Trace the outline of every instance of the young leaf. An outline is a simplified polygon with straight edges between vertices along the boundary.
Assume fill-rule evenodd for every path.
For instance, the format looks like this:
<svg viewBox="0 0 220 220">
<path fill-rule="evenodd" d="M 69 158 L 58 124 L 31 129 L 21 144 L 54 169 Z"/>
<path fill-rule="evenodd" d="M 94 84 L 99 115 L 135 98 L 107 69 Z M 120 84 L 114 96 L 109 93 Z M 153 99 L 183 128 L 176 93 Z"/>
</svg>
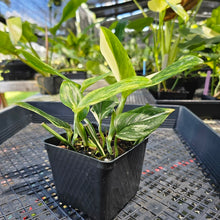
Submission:
<svg viewBox="0 0 220 220">
<path fill-rule="evenodd" d="M 115 121 L 116 137 L 124 140 L 131 141 L 136 141 L 143 138 L 147 136 L 153 131 L 157 129 L 164 121 L 167 117 L 168 115 L 174 111 L 173 109 L 159 108 L 153 107 L 149 105 L 145 105 L 145 106 L 140 107 L 130 111 L 122 113 L 116 117 Z"/>
<path fill-rule="evenodd" d="M 86 0 L 70 0 L 66 5 L 63 10 L 62 16 L 60 21 L 52 28 L 51 27 L 50 32 L 54 35 L 55 35 L 58 29 L 59 29 L 63 22 L 64 22 L 69 19 L 73 17 L 75 17 L 76 11 L 78 8 L 82 3 L 88 1 Z"/>
<path fill-rule="evenodd" d="M 105 153 L 99 141 L 99 139 L 93 126 L 92 125 L 89 120 L 85 119 L 86 124 L 87 123 L 85 127 L 91 139 L 96 146 L 96 147 L 102 156 L 105 156 Z"/>
<path fill-rule="evenodd" d="M 10 18 L 6 20 L 9 31 L 10 38 L 13 44 L 16 45 L 20 39 L 22 35 L 22 23 L 21 18 L 17 17 L 14 17 Z"/>
<path fill-rule="evenodd" d="M 82 94 L 78 88 L 73 84 L 72 83 L 67 81 L 63 81 L 60 87 L 60 99 L 63 104 L 70 108 L 73 112 L 77 112 L 78 108 L 77 107 L 82 98 Z"/>
<path fill-rule="evenodd" d="M 113 111 L 115 106 L 118 104 L 117 97 L 114 96 L 112 99 L 106 100 L 102 102 L 98 103 L 93 106 L 92 105 L 91 111 L 98 122 L 101 122 L 103 119 L 108 117 Z"/>
<path fill-rule="evenodd" d="M 181 58 L 161 71 L 147 76 L 147 78 L 148 78 L 152 80 L 152 85 L 150 86 L 156 85 L 161 82 L 168 79 L 169 78 L 185 71 L 186 70 L 190 69 L 195 66 L 203 63 L 203 60 L 195 56 L 188 55 Z"/>
<path fill-rule="evenodd" d="M 118 81 L 135 76 L 136 76 L 136 74 L 132 64 L 124 48 L 118 38 L 109 30 L 107 28 L 101 27 L 100 38 L 100 47 L 101 51 L 107 62 L 112 71 L 112 72 L 116 79 Z"/>
</svg>

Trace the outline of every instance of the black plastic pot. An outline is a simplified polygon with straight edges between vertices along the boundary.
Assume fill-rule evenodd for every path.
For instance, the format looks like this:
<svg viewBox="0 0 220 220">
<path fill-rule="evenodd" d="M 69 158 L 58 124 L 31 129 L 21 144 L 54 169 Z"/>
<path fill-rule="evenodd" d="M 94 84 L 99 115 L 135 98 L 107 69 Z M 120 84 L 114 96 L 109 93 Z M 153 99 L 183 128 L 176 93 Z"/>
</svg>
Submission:
<svg viewBox="0 0 220 220">
<path fill-rule="evenodd" d="M 10 61 L 4 61 L 3 64 L 4 66 L 3 71 L 1 74 L 3 78 L 5 81 L 22 80 L 29 80 L 34 79 L 34 74 L 35 76 L 36 71 L 21 61 L 19 60 L 14 60 Z"/>
<path fill-rule="evenodd" d="M 206 95 L 202 94 L 201 99 L 204 100 L 219 100 L 217 98 L 213 97 L 214 96 Z"/>
<path fill-rule="evenodd" d="M 139 187 L 140 179 L 146 147 L 147 139 L 124 154 L 113 160 L 108 162 L 102 161 L 96 159 L 76 152 L 61 148 L 56 146 L 59 142 L 55 137 L 45 140 L 45 147 L 48 153 L 49 159 L 51 166 L 57 193 L 59 200 L 65 204 L 71 205 L 74 208 L 78 208 L 92 218 L 96 220 L 108 220 L 114 218 L 117 214 L 128 202 L 133 197 L 134 197 Z"/>
<path fill-rule="evenodd" d="M 40 93 L 43 94 L 45 94 L 54 95 L 59 93 L 59 91 L 62 81 L 63 81 L 61 77 L 57 76 L 52 76 L 48 77 L 38 76 L 37 79 L 38 85 L 40 89 Z"/>
<path fill-rule="evenodd" d="M 83 71 L 78 71 L 74 73 L 70 72 L 72 73 L 65 73 L 64 75 L 70 79 L 86 79 L 87 77 L 87 72 Z"/>
<path fill-rule="evenodd" d="M 154 97 L 158 99 L 164 99 L 168 100 L 172 99 L 176 100 L 179 99 L 177 100 L 181 99 L 179 100 L 187 99 L 187 97 L 189 93 L 187 91 L 177 92 L 173 91 L 169 92 L 163 92 L 165 91 L 159 92 L 151 91 Z"/>
</svg>

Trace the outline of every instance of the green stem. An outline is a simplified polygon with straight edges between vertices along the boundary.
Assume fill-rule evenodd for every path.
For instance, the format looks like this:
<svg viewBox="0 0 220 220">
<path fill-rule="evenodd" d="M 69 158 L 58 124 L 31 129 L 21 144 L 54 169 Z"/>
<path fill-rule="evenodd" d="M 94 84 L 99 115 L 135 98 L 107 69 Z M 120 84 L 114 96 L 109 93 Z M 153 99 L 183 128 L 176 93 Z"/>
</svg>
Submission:
<svg viewBox="0 0 220 220">
<path fill-rule="evenodd" d="M 215 92 L 214 85 L 214 80 L 215 82 L 214 78 L 216 74 L 216 60 L 214 60 L 213 63 L 213 71 L 212 76 L 211 89 L 211 95 L 213 96 Z"/>
<path fill-rule="evenodd" d="M 138 8 L 142 13 L 144 17 L 148 17 L 146 13 L 144 11 L 141 5 L 135 0 L 132 1 L 135 3 Z"/>
<path fill-rule="evenodd" d="M 105 145 L 105 137 L 102 131 L 102 125 L 101 127 L 102 123 L 102 120 L 100 120 L 98 127 L 99 133 L 102 140 L 102 145 L 103 149 Z"/>
<path fill-rule="evenodd" d="M 71 143 L 55 131 L 46 124 L 44 123 L 40 124 L 49 132 L 64 144 L 71 147 L 75 150 L 74 146 L 72 145 L 71 144 Z"/>
<path fill-rule="evenodd" d="M 115 155 L 115 158 L 117 158 L 119 153 L 118 151 L 117 138 L 118 137 L 115 137 L 114 142 L 114 149 L 115 153 L 114 151 Z"/>
<path fill-rule="evenodd" d="M 171 89 L 173 91 L 175 88 L 179 80 L 179 78 L 177 78 L 174 83 Z"/>
<path fill-rule="evenodd" d="M 118 115 L 123 112 L 124 106 L 126 102 L 127 98 L 127 96 L 123 94 L 121 95 L 121 99 L 116 111 L 116 115 Z"/>
<path fill-rule="evenodd" d="M 78 115 L 76 112 L 74 115 L 74 120 L 75 126 L 79 135 L 82 139 L 84 147 L 88 146 L 88 141 L 85 130 L 82 124 L 81 125 L 81 121 L 80 123 L 78 119 Z"/>
<path fill-rule="evenodd" d="M 28 42 L 32 52 L 36 57 L 40 59 L 39 55 L 37 53 L 32 46 L 31 42 Z"/>
<path fill-rule="evenodd" d="M 111 144 L 113 137 L 115 133 L 114 121 L 116 116 L 116 113 L 113 111 L 111 118 L 111 119 L 108 135 L 106 141 L 107 149 L 110 155 L 112 155 L 112 149 Z"/>
</svg>

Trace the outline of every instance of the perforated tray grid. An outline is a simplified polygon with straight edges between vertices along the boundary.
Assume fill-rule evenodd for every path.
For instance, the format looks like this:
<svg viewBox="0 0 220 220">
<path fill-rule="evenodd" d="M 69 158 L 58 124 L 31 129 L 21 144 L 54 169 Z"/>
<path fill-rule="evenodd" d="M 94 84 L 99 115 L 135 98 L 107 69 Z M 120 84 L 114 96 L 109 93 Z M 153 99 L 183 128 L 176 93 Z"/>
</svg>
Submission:
<svg viewBox="0 0 220 220">
<path fill-rule="evenodd" d="M 195 160 L 172 128 L 160 128 L 151 135 L 147 147 L 141 180 L 140 189 L 137 194 L 124 208 L 114 220 L 127 219 L 136 219 L 140 220 L 145 219 L 220 219 L 220 201 L 217 193 L 209 183 L 209 179 L 206 178 Z M 51 219 L 89 219 L 83 213 L 59 202 L 56 192 L 48 159 L 43 143 L 43 139 L 51 136 L 38 124 L 32 123 L 0 145 L 0 219 L 40 219 L 44 220 Z"/>
</svg>

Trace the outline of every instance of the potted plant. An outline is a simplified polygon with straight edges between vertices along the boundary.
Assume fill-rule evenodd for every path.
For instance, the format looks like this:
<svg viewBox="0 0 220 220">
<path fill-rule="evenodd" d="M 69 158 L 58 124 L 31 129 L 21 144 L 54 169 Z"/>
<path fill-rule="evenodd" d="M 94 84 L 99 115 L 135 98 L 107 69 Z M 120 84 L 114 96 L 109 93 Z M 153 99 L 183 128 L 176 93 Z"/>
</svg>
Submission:
<svg viewBox="0 0 220 220">
<path fill-rule="evenodd" d="M 137 76 L 126 52 L 119 40 L 109 29 L 102 27 L 100 34 L 100 47 L 103 55 L 111 70 L 105 72 L 101 75 L 87 79 L 80 85 L 68 79 L 62 82 L 60 90 L 60 98 L 62 103 L 71 109 L 74 113 L 73 125 L 72 126 L 27 103 L 21 102 L 16 104 L 22 107 L 32 111 L 44 117 L 55 126 L 64 129 L 65 134 L 60 134 L 44 122 L 42 126 L 55 136 L 44 141 L 47 150 L 54 178 L 56 188 L 59 200 L 81 210 L 94 219 L 112 219 L 136 193 L 138 189 L 145 150 L 148 135 L 156 129 L 167 117 L 174 110 L 163 108 L 159 108 L 148 105 L 142 106 L 126 112 L 123 111 L 127 97 L 136 90 L 149 87 L 157 84 L 166 79 L 202 62 L 202 60 L 193 56 L 187 56 L 182 58 L 163 70 L 145 77 L 141 76 Z M 54 69 L 37 58 L 24 51 L 21 51 L 25 59 L 37 68 L 41 68 L 54 74 L 59 73 Z M 84 95 L 85 89 L 94 83 L 109 76 L 116 78 L 110 85 L 94 90 Z M 93 125 L 90 120 L 86 117 L 90 110 L 97 122 Z M 108 125 L 103 123 L 103 119 L 109 116 L 110 121 Z"/>
<path fill-rule="evenodd" d="M 152 39 L 153 43 L 152 47 L 154 59 L 155 70 L 159 71 L 177 60 L 184 54 L 180 51 L 179 46 L 183 39 L 184 39 L 182 35 L 180 30 L 191 25 L 200 6 L 203 0 L 196 0 L 190 1 L 186 0 L 182 1 L 168 1 L 152 0 L 148 2 L 148 7 L 150 11 L 158 14 L 158 18 L 154 20 L 154 25 L 150 23 L 146 24 L 152 32 Z M 159 99 L 187 99 L 189 96 L 189 92 L 185 88 L 180 82 L 182 79 L 186 79 L 184 74 L 177 77 L 164 81 L 156 87 L 152 88 L 151 92 Z M 141 10 L 144 17 L 143 19 L 150 19 L 145 12 L 139 3 L 135 0 L 133 0 L 137 7 Z M 196 10 L 192 10 L 190 17 L 186 11 L 193 8 L 194 6 Z M 139 26 L 139 22 L 138 22 L 136 26 Z"/>
<path fill-rule="evenodd" d="M 20 52 L 22 50 L 31 52 L 35 56 L 40 59 L 49 64 L 52 64 L 52 60 L 53 48 L 49 48 L 49 36 L 47 28 L 45 28 L 45 39 L 46 56 L 42 58 L 34 48 L 32 44 L 33 42 L 37 42 L 38 38 L 37 38 L 35 33 L 37 29 L 44 32 L 44 29 L 40 28 L 36 24 L 32 24 L 26 21 L 22 22 L 21 18 L 17 17 L 13 17 L 6 20 L 7 27 L 8 31 L 0 31 L 0 36 L 2 40 L 0 44 L 1 53 L 7 55 L 11 55 L 17 58 L 32 68 L 34 68 L 33 66 L 29 65 L 27 60 L 23 59 Z M 43 94 L 55 94 L 59 93 L 59 88 L 62 81 L 62 77 L 45 72 L 40 69 L 34 69 L 40 74 L 37 78 L 38 83 L 40 88 L 40 92 Z M 60 21 L 53 27 L 49 30 L 52 36 L 51 39 L 55 38 L 55 36 L 61 25 L 67 20 L 75 16 L 76 11 L 81 4 L 87 0 L 78 0 L 76 4 L 74 0 L 69 0 L 64 8 Z"/>
<path fill-rule="evenodd" d="M 204 64 L 207 69 L 211 71 L 211 75 L 205 73 L 204 78 L 206 78 L 206 91 L 202 98 L 209 99 L 214 99 L 218 97 L 220 92 L 220 48 L 220 31 L 218 27 L 220 23 L 218 19 L 220 15 L 220 7 L 213 9 L 212 14 L 209 18 L 205 20 L 200 24 L 195 25 L 191 28 L 186 29 L 182 30 L 182 34 L 185 35 L 186 41 L 181 43 L 178 47 L 188 53 L 199 57 L 204 60 Z M 210 86 L 208 82 L 211 76 L 211 81 Z"/>
</svg>

